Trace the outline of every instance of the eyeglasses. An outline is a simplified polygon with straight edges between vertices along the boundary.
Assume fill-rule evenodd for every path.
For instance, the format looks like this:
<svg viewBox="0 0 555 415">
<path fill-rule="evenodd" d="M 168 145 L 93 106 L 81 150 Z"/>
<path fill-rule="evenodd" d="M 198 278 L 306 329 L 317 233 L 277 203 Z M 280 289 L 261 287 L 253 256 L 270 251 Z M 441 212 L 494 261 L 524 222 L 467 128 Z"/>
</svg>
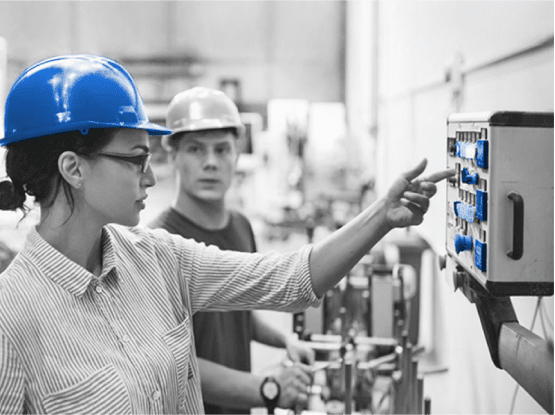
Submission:
<svg viewBox="0 0 555 415">
<path fill-rule="evenodd" d="M 146 173 L 148 169 L 150 160 L 152 155 L 151 153 L 146 153 L 141 155 L 133 156 L 125 155 L 110 153 L 96 153 L 96 155 L 110 158 L 131 163 L 140 167 L 141 173 Z"/>
</svg>

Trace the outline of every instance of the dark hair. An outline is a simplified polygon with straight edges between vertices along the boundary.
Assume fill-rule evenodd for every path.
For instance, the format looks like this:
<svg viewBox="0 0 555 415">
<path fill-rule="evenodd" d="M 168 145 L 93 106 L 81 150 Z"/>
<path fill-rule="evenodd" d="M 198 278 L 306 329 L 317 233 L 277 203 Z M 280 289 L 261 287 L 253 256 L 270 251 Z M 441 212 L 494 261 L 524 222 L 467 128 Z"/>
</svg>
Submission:
<svg viewBox="0 0 555 415">
<path fill-rule="evenodd" d="M 35 197 L 35 202 L 40 204 L 44 208 L 50 207 L 54 203 L 54 198 L 61 185 L 73 213 L 74 200 L 70 185 L 61 176 L 58 167 L 59 156 L 66 151 L 72 151 L 79 155 L 87 157 L 98 151 L 108 144 L 117 130 L 113 129 L 90 129 L 88 133 L 84 135 L 78 131 L 74 131 L 15 142 L 6 146 L 6 170 L 9 180 L 0 181 L 0 210 L 12 210 L 21 209 L 25 218 L 29 208 L 24 204 L 27 194 Z"/>
</svg>

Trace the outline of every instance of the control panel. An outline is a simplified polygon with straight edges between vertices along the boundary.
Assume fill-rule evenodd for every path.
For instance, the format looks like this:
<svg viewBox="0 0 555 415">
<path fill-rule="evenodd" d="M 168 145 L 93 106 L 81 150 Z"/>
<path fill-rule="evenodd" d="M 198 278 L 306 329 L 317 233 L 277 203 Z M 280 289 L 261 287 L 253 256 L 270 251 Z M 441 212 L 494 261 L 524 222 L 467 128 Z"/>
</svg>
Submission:
<svg viewBox="0 0 555 415">
<path fill-rule="evenodd" d="M 537 296 L 553 294 L 554 221 L 553 217 L 554 159 L 553 113 L 500 111 L 483 113 L 460 113 L 449 115 L 447 122 L 447 167 L 456 169 L 457 174 L 447 182 L 447 196 L 446 239 L 448 275 L 466 272 L 491 294 L 497 296 L 511 296 L 520 295 Z"/>
</svg>

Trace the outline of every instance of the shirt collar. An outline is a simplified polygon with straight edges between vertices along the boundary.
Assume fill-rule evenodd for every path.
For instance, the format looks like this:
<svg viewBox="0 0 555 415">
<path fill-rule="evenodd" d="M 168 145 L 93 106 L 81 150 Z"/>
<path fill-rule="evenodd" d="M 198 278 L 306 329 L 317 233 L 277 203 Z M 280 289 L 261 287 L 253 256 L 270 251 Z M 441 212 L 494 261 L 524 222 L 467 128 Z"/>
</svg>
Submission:
<svg viewBox="0 0 555 415">
<path fill-rule="evenodd" d="M 109 232 L 105 227 L 102 231 L 102 248 L 103 266 L 101 276 L 97 277 L 78 264 L 74 262 L 61 253 L 52 246 L 39 235 L 34 226 L 28 234 L 26 243 L 23 249 L 22 254 L 28 257 L 35 266 L 45 275 L 62 288 L 71 294 L 78 297 L 83 295 L 93 280 L 98 281 L 107 280 L 111 277 L 117 279 L 115 250 L 113 244 L 113 239 Z"/>
</svg>

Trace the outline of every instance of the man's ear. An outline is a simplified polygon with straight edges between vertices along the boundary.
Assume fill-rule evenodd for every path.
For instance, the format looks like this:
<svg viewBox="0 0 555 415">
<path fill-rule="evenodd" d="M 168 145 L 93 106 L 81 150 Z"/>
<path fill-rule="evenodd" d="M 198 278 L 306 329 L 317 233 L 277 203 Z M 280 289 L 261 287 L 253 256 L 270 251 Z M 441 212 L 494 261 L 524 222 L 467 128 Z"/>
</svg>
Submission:
<svg viewBox="0 0 555 415">
<path fill-rule="evenodd" d="M 82 158 L 74 152 L 70 151 L 65 151 L 59 156 L 58 161 L 58 168 L 61 175 L 66 182 L 70 185 L 75 188 L 80 188 L 84 177 L 84 172 L 85 168 Z"/>
<path fill-rule="evenodd" d="M 168 149 L 168 156 L 169 160 L 173 162 L 177 156 L 178 150 L 175 146 L 173 146 Z"/>
<path fill-rule="evenodd" d="M 235 154 L 235 167 L 237 167 L 239 158 L 241 153 L 243 152 L 243 147 L 244 147 L 240 140 L 241 140 L 241 136 L 237 137 L 234 142 Z"/>
</svg>

